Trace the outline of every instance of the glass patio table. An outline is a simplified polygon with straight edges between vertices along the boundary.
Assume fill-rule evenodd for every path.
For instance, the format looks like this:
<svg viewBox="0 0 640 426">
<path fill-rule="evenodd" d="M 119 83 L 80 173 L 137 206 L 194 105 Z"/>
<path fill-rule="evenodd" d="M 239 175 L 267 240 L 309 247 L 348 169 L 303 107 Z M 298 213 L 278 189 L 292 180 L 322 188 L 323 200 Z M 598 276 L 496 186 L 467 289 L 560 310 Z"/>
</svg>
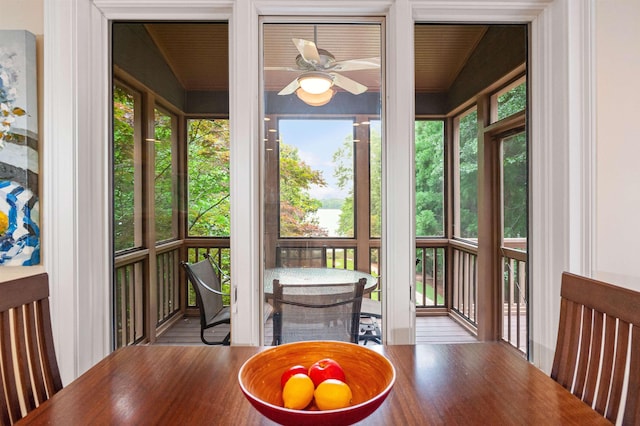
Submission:
<svg viewBox="0 0 640 426">
<path fill-rule="evenodd" d="M 366 278 L 367 282 L 364 289 L 365 294 L 371 292 L 377 285 L 377 278 L 365 272 L 341 269 L 327 268 L 301 268 L 303 267 L 285 268 L 279 267 L 264 270 L 264 292 L 267 297 L 273 295 L 273 280 L 277 279 L 283 284 L 308 284 L 313 291 L 318 291 L 327 294 L 331 293 L 331 289 L 330 284 L 337 284 L 354 283 L 358 281 L 362 278 Z M 317 287 L 322 283 L 323 287 Z M 308 291 L 304 293 L 310 294 Z"/>
</svg>

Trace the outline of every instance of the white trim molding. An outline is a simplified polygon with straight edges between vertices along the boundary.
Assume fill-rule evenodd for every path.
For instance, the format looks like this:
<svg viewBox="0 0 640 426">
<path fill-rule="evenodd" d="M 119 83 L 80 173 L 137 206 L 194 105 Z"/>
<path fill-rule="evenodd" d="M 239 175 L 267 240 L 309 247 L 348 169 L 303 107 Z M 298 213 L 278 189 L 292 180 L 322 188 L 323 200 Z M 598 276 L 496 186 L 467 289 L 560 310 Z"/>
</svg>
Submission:
<svg viewBox="0 0 640 426">
<path fill-rule="evenodd" d="M 77 178 L 74 166 L 77 162 L 76 105 L 75 69 L 71 49 L 74 42 L 74 25 L 68 25 L 73 19 L 75 5 L 71 1 L 56 3 L 49 1 L 44 3 L 45 25 L 44 47 L 45 51 L 44 78 L 44 122 L 43 144 L 41 148 L 44 182 L 42 194 L 43 238 L 43 258 L 50 280 L 52 326 L 55 340 L 59 366 L 63 381 L 67 383 L 78 375 L 77 314 L 77 286 L 78 232 L 76 227 L 78 210 L 75 187 Z"/>
<path fill-rule="evenodd" d="M 259 77 L 258 16 L 250 1 L 238 1 L 230 22 L 230 95 L 231 177 L 231 263 L 233 280 L 232 323 L 232 345 L 261 345 L 263 334 L 262 310 L 260 282 L 262 252 L 261 247 L 261 216 L 260 181 L 261 160 L 259 138 L 259 107 L 258 103 Z"/>
<path fill-rule="evenodd" d="M 554 352 L 559 318 L 561 273 L 568 271 L 590 276 L 594 253 L 594 207 L 595 188 L 593 178 L 595 171 L 593 163 L 595 146 L 593 107 L 594 103 L 593 76 L 593 26 L 592 22 L 593 4 L 589 2 L 555 1 L 532 25 L 531 113 L 530 170 L 530 239 L 529 254 L 531 263 L 529 280 L 531 292 L 530 306 L 532 319 L 530 340 L 534 362 L 544 370 L 550 371 Z M 585 37 L 579 43 L 575 39 Z"/>
</svg>

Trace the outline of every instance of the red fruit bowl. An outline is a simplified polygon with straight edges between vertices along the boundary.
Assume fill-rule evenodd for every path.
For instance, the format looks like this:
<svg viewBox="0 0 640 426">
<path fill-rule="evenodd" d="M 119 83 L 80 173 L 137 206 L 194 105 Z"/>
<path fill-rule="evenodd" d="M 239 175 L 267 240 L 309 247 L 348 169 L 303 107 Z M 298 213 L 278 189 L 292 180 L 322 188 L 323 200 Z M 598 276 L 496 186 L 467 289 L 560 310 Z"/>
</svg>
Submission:
<svg viewBox="0 0 640 426">
<path fill-rule="evenodd" d="M 271 420 L 284 425 L 349 425 L 365 419 L 378 408 L 389 394 L 395 381 L 395 369 L 387 358 L 367 347 L 350 343 L 331 341 L 311 341 L 285 344 L 265 350 L 249 358 L 239 370 L 238 379 L 242 391 L 251 404 L 261 413 Z M 346 381 L 351 389 L 353 396 L 351 405 L 340 409 L 320 411 L 313 404 L 304 410 L 287 409 L 283 407 L 281 383 L 280 379 L 283 372 L 293 365 L 300 364 L 307 367 L 323 358 L 331 358 L 338 362 L 345 371 Z"/>
</svg>

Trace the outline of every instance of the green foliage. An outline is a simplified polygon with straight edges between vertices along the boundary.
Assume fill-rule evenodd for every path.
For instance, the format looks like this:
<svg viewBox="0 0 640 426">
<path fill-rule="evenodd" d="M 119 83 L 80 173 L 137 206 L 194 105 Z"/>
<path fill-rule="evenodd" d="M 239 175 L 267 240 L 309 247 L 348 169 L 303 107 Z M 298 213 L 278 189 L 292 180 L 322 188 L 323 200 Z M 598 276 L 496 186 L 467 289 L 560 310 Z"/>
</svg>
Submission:
<svg viewBox="0 0 640 426">
<path fill-rule="evenodd" d="M 456 235 L 465 238 L 477 238 L 478 227 L 477 219 L 478 207 L 477 209 L 478 193 L 478 154 L 477 125 L 477 111 L 474 111 L 461 118 L 459 124 L 459 171 L 460 175 L 459 192 L 459 216 L 460 229 L 456 231 Z"/>
<path fill-rule="evenodd" d="M 332 157 L 334 165 L 334 176 L 337 180 L 337 186 L 341 189 L 347 191 L 347 195 L 342 206 L 338 226 L 338 235 L 345 237 L 354 237 L 354 195 L 353 144 L 353 138 L 351 134 L 344 138 L 342 146 L 335 151 Z"/>
<path fill-rule="evenodd" d="M 115 86 L 113 100 L 113 192 L 114 250 L 118 251 L 135 247 L 134 216 L 135 209 L 134 188 L 135 183 L 134 138 L 134 99 L 132 95 L 122 88 Z"/>
<path fill-rule="evenodd" d="M 382 140 L 380 130 L 380 121 L 372 121 L 370 125 L 370 141 L 369 145 L 370 153 L 369 157 L 370 201 L 370 236 L 380 238 L 382 226 L 381 220 L 382 210 Z"/>
<path fill-rule="evenodd" d="M 300 158 L 298 149 L 281 141 L 280 150 L 280 237 L 309 237 L 326 236 L 328 232 L 319 226 L 315 214 L 321 206 L 321 202 L 311 197 L 309 191 L 312 185 L 326 186 L 326 182 L 320 171 L 314 170 Z"/>
<path fill-rule="evenodd" d="M 520 133 L 504 140 L 502 145 L 503 153 L 503 180 L 504 238 L 523 238 L 527 236 L 527 161 L 526 137 L 525 133 Z"/>
<path fill-rule="evenodd" d="M 229 120 L 196 119 L 188 121 L 188 218 L 187 228 L 189 236 L 230 236 Z M 345 200 L 318 200 L 311 197 L 309 191 L 313 185 L 326 186 L 322 173 L 302 161 L 296 148 L 280 142 L 280 232 L 282 237 L 307 237 L 327 236 L 314 217 L 319 207 L 341 209 L 338 232 L 341 236 L 354 237 L 354 202 L 353 137 L 348 135 L 339 149 L 333 154 L 334 174 L 341 189 L 346 189 L 349 194 Z M 114 87 L 113 110 L 114 166 L 114 242 L 116 252 L 139 245 L 135 240 L 135 165 L 141 160 L 135 158 L 134 119 L 134 96 L 125 89 Z M 416 236 L 439 236 L 444 234 L 444 125 L 442 121 L 416 121 L 415 127 L 416 209 Z M 155 126 L 155 183 L 156 232 L 159 240 L 172 238 L 174 213 L 177 207 L 172 138 L 172 116 L 156 109 Z M 506 140 L 503 147 L 504 209 L 504 237 L 526 237 L 527 165 L 525 134 L 520 134 Z M 477 187 L 478 171 L 477 114 L 474 110 L 459 121 L 459 165 L 460 171 L 459 200 L 460 228 L 455 235 L 472 238 L 477 236 Z M 381 236 L 381 136 L 378 122 L 372 122 L 370 129 L 370 183 L 371 237 Z M 526 105 L 526 85 L 522 84 L 499 97 L 499 118 L 521 111 Z"/>
<path fill-rule="evenodd" d="M 173 146 L 172 124 L 174 117 L 157 109 L 155 110 L 154 139 L 155 156 L 154 171 L 155 219 L 156 241 L 160 241 L 169 239 L 175 236 L 173 227 L 174 213 L 174 207 L 178 206 L 174 204 L 175 192 L 174 187 L 175 177 L 174 179 L 173 160 L 174 153 Z"/>
<path fill-rule="evenodd" d="M 498 98 L 498 121 L 525 109 L 526 105 L 526 84 L 525 82 L 502 94 Z"/>
<path fill-rule="evenodd" d="M 503 232 L 504 238 L 527 238 L 527 152 L 526 137 L 525 133 L 519 133 L 504 140 L 502 145 L 503 155 L 503 216 L 504 227 Z M 506 92 L 498 97 L 498 119 L 502 119 L 525 109 L 526 105 L 526 82 L 521 84 Z"/>
<path fill-rule="evenodd" d="M 219 236 L 226 237 L 230 236 L 230 173 L 229 120 L 196 119 L 188 121 L 188 213 L 187 233 L 191 236 Z"/>
<path fill-rule="evenodd" d="M 416 203 L 416 236 L 444 236 L 444 121 L 415 121 L 415 161 L 416 187 L 415 191 Z"/>
<path fill-rule="evenodd" d="M 343 145 L 333 154 L 334 174 L 338 181 L 338 186 L 342 189 L 346 189 L 348 194 L 341 209 L 338 231 L 339 235 L 345 237 L 353 237 L 355 233 L 354 189 L 353 150 L 353 139 L 350 135 L 344 139 Z M 370 203 L 370 231 L 371 237 L 380 237 L 381 231 L 381 139 L 379 128 L 379 120 L 371 123 L 370 129 L 369 152 Z"/>
</svg>

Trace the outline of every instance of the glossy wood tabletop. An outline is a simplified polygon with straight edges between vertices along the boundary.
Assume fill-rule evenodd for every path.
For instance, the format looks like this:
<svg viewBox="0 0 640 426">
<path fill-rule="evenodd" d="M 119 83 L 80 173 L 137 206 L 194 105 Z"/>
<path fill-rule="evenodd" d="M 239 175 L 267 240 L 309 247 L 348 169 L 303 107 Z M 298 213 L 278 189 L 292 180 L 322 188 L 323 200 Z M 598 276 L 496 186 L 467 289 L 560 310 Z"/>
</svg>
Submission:
<svg viewBox="0 0 640 426">
<path fill-rule="evenodd" d="M 185 424 L 238 425 L 273 424 L 254 409 L 242 394 L 237 381 L 237 374 L 244 361 L 262 349 L 254 347 L 139 346 L 120 349 L 106 358 L 23 419 L 22 424 L 81 425 L 132 425 Z M 502 343 L 472 343 L 453 345 L 379 346 L 370 347 L 387 356 L 396 368 L 396 383 L 389 396 L 376 412 L 360 423 L 364 425 L 476 425 L 524 425 L 610 424 L 602 417 L 539 370 L 515 353 L 513 349 Z"/>
</svg>

